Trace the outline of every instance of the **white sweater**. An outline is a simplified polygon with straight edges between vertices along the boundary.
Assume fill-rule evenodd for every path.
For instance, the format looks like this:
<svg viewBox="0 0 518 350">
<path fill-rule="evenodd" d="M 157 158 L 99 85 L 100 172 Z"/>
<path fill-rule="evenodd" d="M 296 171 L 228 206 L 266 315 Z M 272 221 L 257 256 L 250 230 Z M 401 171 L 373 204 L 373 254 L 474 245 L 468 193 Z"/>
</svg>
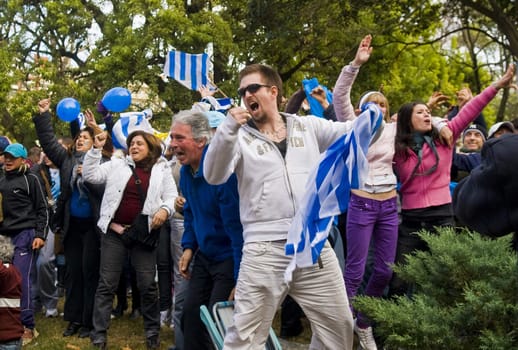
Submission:
<svg viewBox="0 0 518 350">
<path fill-rule="evenodd" d="M 321 154 L 339 137 L 350 130 L 354 122 L 335 122 L 312 116 L 303 117 L 281 113 L 287 119 L 287 151 L 284 159 L 276 145 L 254 128 L 248 125 L 240 126 L 230 115 L 219 127 L 210 144 L 205 158 L 203 171 L 207 181 L 212 184 L 223 184 L 234 171 L 237 175 L 240 200 L 240 216 L 244 231 L 244 242 L 286 240 L 288 229 L 298 207 L 299 200 L 305 192 L 307 179 L 311 170 L 318 164 Z"/>
</svg>

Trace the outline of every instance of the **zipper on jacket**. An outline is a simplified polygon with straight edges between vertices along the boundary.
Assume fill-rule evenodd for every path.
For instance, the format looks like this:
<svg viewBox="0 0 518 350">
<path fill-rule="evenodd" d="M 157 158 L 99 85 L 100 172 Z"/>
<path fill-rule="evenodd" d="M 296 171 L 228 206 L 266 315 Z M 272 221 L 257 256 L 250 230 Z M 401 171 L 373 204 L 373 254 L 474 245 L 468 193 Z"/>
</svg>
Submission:
<svg viewBox="0 0 518 350">
<path fill-rule="evenodd" d="M 284 165 L 284 171 L 286 183 L 288 189 L 293 211 L 293 215 L 297 214 L 296 213 L 296 209 L 295 200 L 293 194 L 293 189 L 289 178 L 287 166 L 285 156 L 284 158 L 275 143 L 265 136 L 258 130 L 252 127 L 248 126 L 248 127 L 258 138 L 267 142 L 274 148 L 280 158 L 281 158 Z M 291 133 L 292 123 L 289 123 L 289 119 L 290 118 L 286 117 L 286 156 L 288 155 L 289 147 L 288 137 Z"/>
</svg>

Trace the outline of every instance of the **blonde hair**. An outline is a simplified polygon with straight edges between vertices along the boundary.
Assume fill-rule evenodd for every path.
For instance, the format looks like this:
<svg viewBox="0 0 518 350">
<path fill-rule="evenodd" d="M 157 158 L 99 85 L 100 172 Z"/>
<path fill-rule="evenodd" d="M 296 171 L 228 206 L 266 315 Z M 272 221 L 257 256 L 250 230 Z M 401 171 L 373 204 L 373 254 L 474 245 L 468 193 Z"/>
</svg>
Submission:
<svg viewBox="0 0 518 350">
<path fill-rule="evenodd" d="M 369 102 L 373 102 L 379 105 L 384 105 L 385 108 L 386 106 L 386 111 L 384 114 L 384 120 L 388 122 L 390 121 L 390 111 L 388 99 L 386 98 L 384 94 L 379 91 L 369 91 L 362 95 L 362 96 L 359 102 L 358 107 L 361 111 L 363 105 Z"/>
</svg>

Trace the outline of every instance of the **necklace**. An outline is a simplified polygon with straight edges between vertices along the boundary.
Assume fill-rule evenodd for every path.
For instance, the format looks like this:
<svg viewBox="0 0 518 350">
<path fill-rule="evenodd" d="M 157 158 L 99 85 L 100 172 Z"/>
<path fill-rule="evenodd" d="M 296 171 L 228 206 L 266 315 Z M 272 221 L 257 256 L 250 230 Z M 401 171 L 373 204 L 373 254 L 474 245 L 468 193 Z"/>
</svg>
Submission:
<svg viewBox="0 0 518 350">
<path fill-rule="evenodd" d="M 268 130 L 259 128 L 258 129 L 261 133 L 271 140 L 278 143 L 286 139 L 287 134 L 286 127 L 286 122 L 283 118 L 283 117 L 279 115 L 279 119 L 275 120 L 272 126 L 272 130 Z M 279 126 L 276 129 L 275 126 Z"/>
<path fill-rule="evenodd" d="M 271 131 L 269 130 L 261 130 L 259 131 L 271 140 L 275 142 L 279 142 L 285 139 L 286 137 L 286 126 L 284 123 L 277 129 L 275 129 Z"/>
</svg>

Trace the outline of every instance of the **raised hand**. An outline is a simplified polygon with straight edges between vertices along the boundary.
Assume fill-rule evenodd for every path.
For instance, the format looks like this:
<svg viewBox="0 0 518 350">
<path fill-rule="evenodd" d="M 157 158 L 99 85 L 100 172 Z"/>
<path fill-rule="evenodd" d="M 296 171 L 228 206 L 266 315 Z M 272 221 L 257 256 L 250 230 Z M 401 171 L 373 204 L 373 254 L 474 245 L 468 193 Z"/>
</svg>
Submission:
<svg viewBox="0 0 518 350">
<path fill-rule="evenodd" d="M 513 78 L 516 68 L 516 66 L 513 62 L 508 68 L 504 75 L 499 79 L 495 82 L 494 81 L 493 86 L 497 89 L 499 89 L 512 86 Z"/>
<path fill-rule="evenodd" d="M 43 99 L 38 102 L 38 110 L 40 114 L 42 114 L 48 111 L 49 111 L 51 102 L 50 98 L 45 98 L 47 99 Z"/>
<path fill-rule="evenodd" d="M 369 34 L 364 37 L 361 42 L 356 53 L 356 55 L 353 61 L 351 62 L 353 66 L 360 66 L 368 61 L 372 52 L 372 48 L 373 49 L 370 45 L 372 40 L 372 36 Z"/>
<path fill-rule="evenodd" d="M 427 104 L 428 108 L 432 110 L 438 106 L 449 100 L 449 96 L 445 95 L 442 92 L 436 91 L 429 97 Z"/>
<path fill-rule="evenodd" d="M 244 125 L 251 117 L 251 116 L 248 110 L 244 108 L 240 107 L 235 107 L 230 109 L 227 113 L 229 115 L 234 119 L 241 125 Z"/>
</svg>

